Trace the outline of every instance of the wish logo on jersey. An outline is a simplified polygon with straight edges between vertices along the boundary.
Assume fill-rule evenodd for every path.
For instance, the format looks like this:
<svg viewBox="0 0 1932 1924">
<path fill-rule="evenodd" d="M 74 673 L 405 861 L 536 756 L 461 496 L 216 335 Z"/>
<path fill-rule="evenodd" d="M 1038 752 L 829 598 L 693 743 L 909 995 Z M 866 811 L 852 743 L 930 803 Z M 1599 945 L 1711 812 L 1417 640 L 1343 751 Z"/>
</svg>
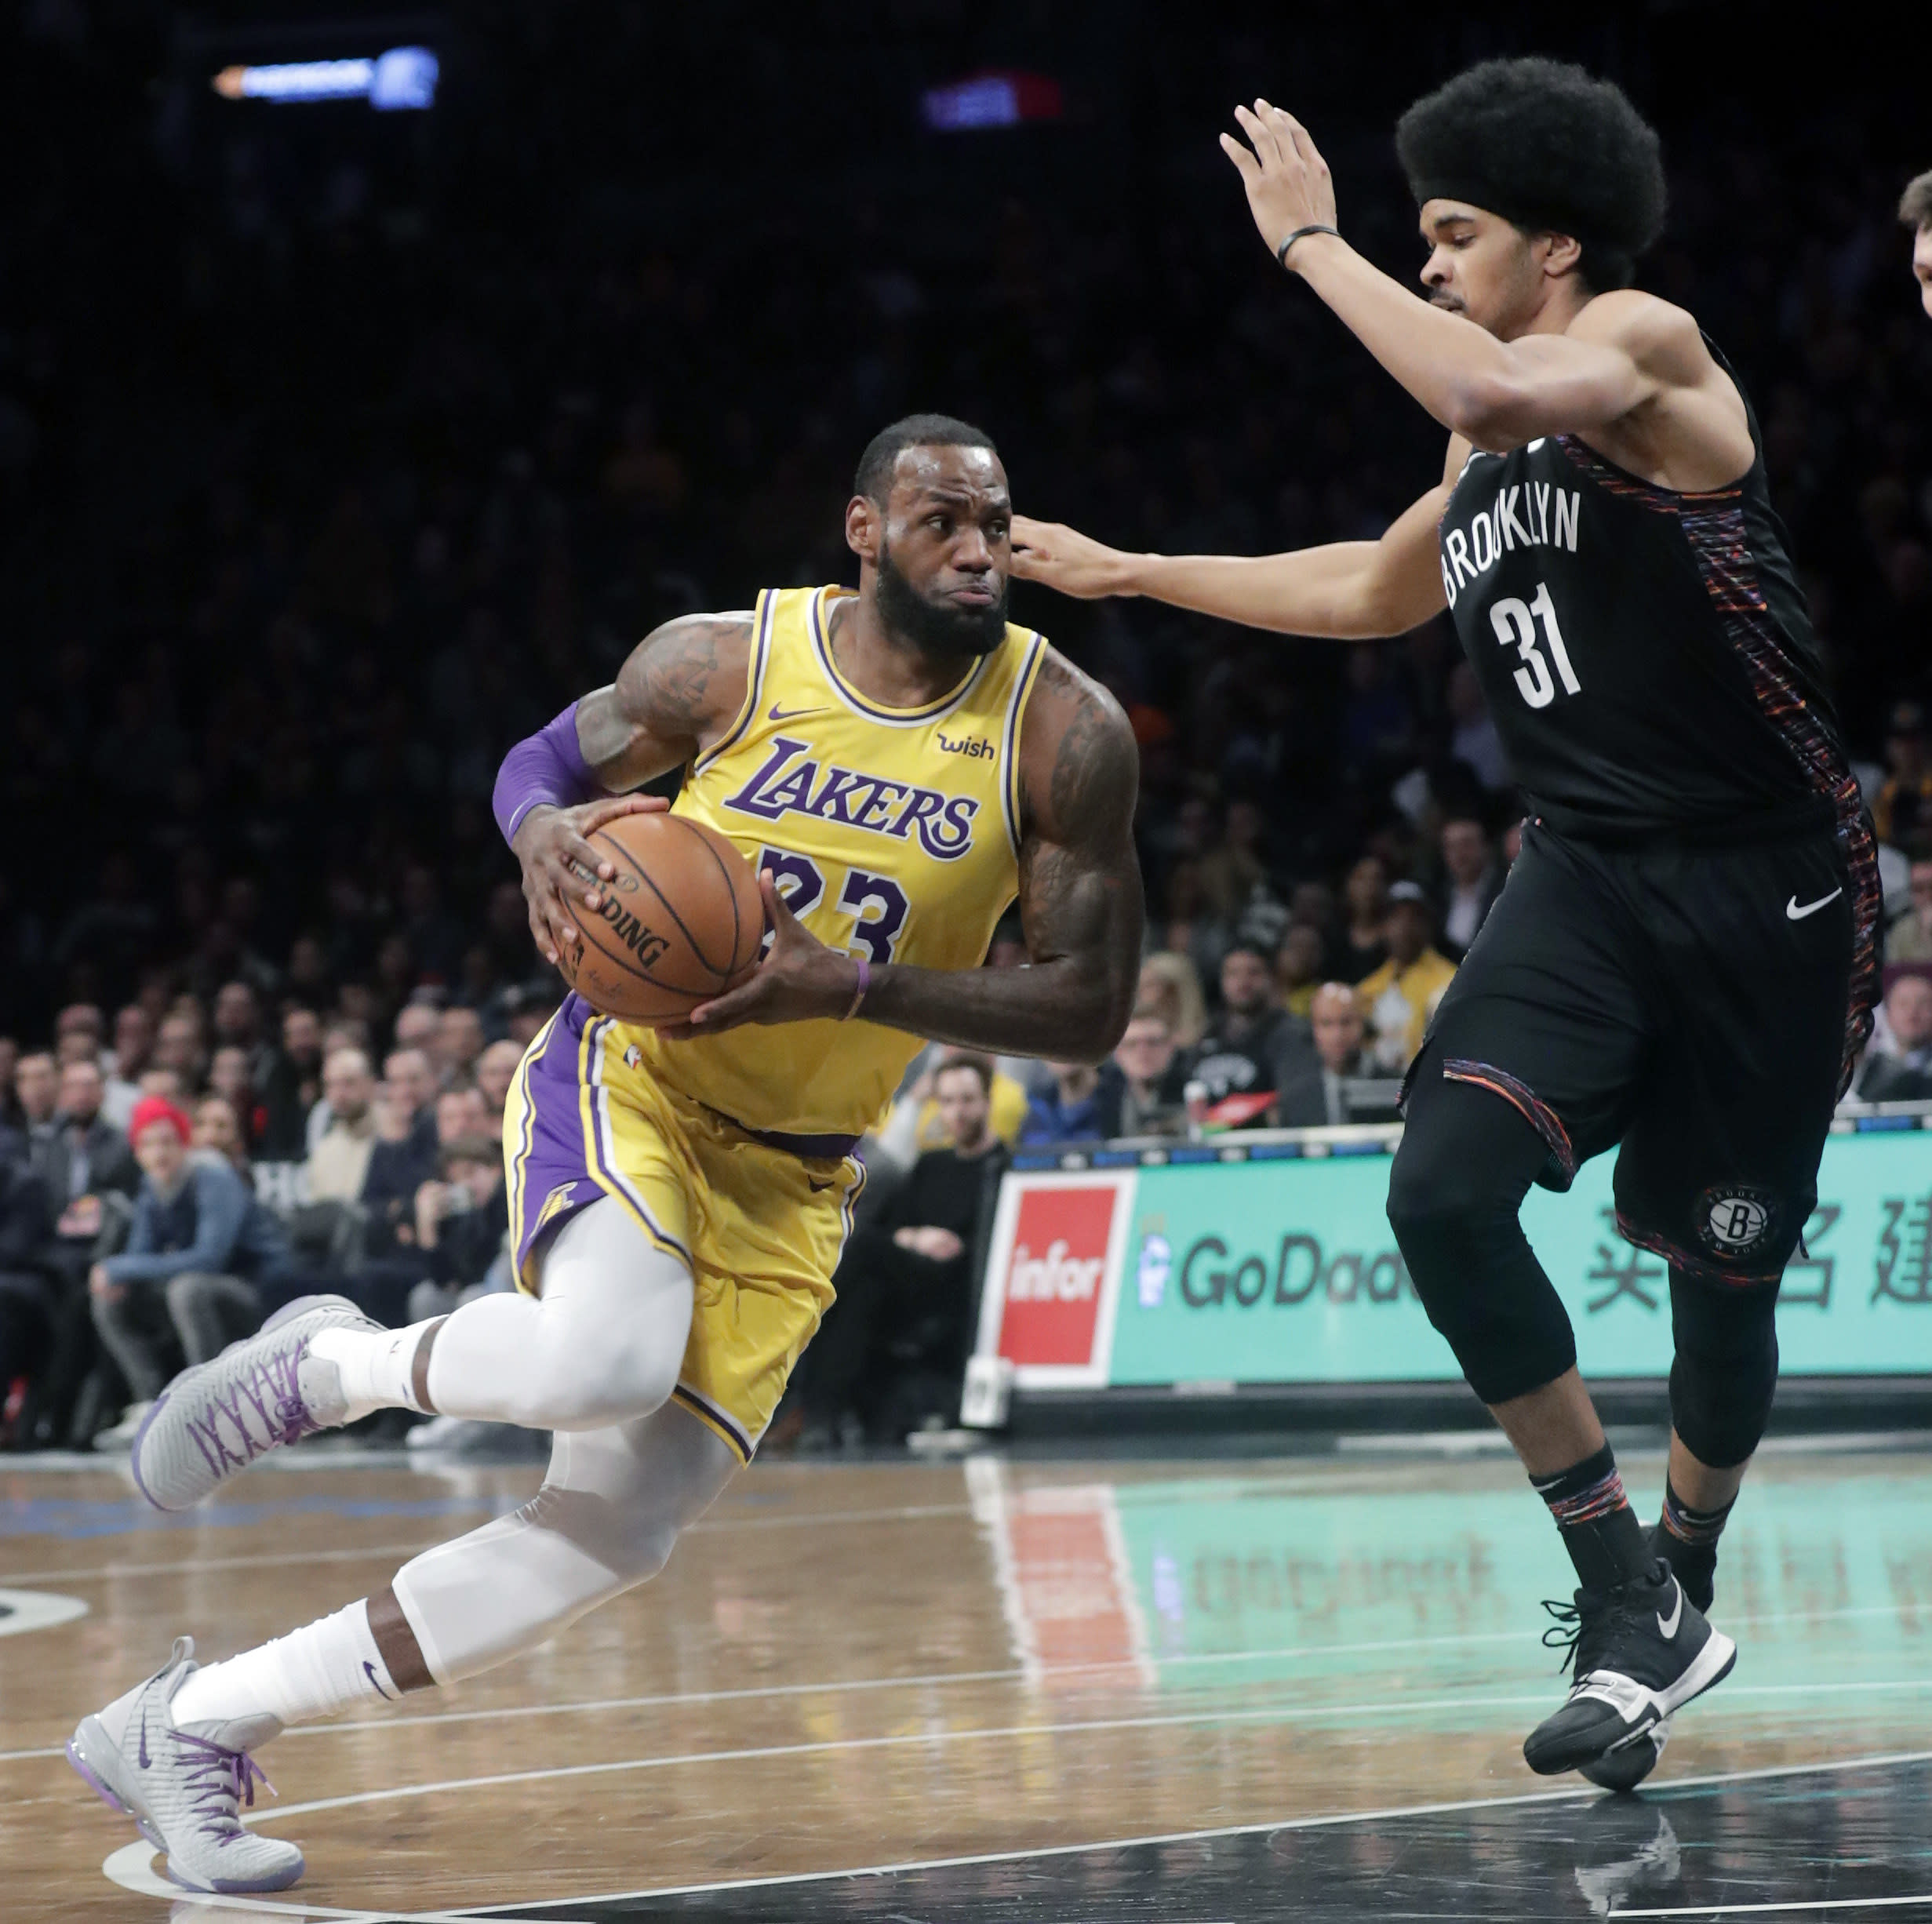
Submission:
<svg viewBox="0 0 1932 1924">
<path fill-rule="evenodd" d="M 737 793 L 726 800 L 725 808 L 771 822 L 795 813 L 899 839 L 916 832 L 920 845 L 929 855 L 942 860 L 956 860 L 972 846 L 973 820 L 981 806 L 976 797 L 956 795 L 853 771 L 812 757 L 808 741 L 780 736 L 774 738 L 767 760 Z"/>
</svg>

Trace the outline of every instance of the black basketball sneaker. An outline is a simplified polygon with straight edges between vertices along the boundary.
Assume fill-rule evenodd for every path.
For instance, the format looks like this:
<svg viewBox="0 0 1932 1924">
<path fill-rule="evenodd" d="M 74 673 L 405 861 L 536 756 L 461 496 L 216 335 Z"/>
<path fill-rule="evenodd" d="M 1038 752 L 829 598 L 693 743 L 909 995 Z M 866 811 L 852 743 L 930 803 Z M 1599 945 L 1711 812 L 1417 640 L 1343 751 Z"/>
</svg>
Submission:
<svg viewBox="0 0 1932 1924">
<path fill-rule="evenodd" d="M 1634 1791 L 1654 1769 L 1668 1740 L 1672 1722 L 1668 1715 L 1646 1730 L 1638 1731 L 1598 1759 L 1580 1766 L 1580 1773 L 1588 1780 L 1614 1792 L 1626 1793 Z M 1666 1538 L 1661 1523 L 1651 1526 L 1649 1534 L 1654 1553 L 1668 1563 L 1694 1606 L 1708 1615 L 1713 1602 L 1716 1545 L 1692 1546 Z"/>
<path fill-rule="evenodd" d="M 1658 1725 L 1727 1675 L 1735 1662 L 1735 1644 L 1709 1624 L 1661 1558 L 1646 1577 L 1603 1590 L 1579 1589 L 1572 1604 L 1545 1603 L 1555 1623 L 1545 1633 L 1545 1643 L 1566 1649 L 1563 1664 L 1574 1678 L 1566 1703 L 1534 1730 L 1523 1744 L 1526 1762 L 1537 1774 L 1555 1774 L 1595 1763 L 1643 1736 L 1653 1736 Z"/>
</svg>

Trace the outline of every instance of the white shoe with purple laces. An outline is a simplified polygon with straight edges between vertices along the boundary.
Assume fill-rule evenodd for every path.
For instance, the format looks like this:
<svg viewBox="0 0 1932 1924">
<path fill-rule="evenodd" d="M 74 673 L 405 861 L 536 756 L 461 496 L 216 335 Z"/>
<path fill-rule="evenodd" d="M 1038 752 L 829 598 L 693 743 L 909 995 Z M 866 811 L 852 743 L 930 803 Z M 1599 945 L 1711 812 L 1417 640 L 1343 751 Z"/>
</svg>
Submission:
<svg viewBox="0 0 1932 1924">
<path fill-rule="evenodd" d="M 166 1512 L 187 1509 L 267 1452 L 344 1421 L 349 1413 L 336 1365 L 307 1355 L 310 1340 L 323 1329 L 340 1327 L 383 1333 L 353 1303 L 339 1296 L 298 1298 L 272 1316 L 256 1334 L 231 1345 L 212 1361 L 183 1370 L 155 1401 L 134 1439 L 129 1462 L 135 1483 L 151 1505 Z"/>
<path fill-rule="evenodd" d="M 280 1890 L 296 1882 L 305 1868 L 302 1851 L 293 1843 L 256 1835 L 242 1826 L 238 1813 L 243 1801 L 252 1806 L 257 1781 L 273 1791 L 246 1750 L 217 1740 L 235 1733 L 211 1726 L 200 1731 L 176 1724 L 171 1700 L 195 1668 L 191 1638 L 176 1638 L 168 1666 L 99 1712 L 82 1719 L 66 1750 L 71 1765 L 105 1802 L 133 1818 L 144 1835 L 166 1856 L 166 1871 L 172 1881 L 189 1889 L 227 1894 Z M 251 1740 L 264 1741 L 281 1728 L 271 1719 L 261 1719 Z"/>
</svg>

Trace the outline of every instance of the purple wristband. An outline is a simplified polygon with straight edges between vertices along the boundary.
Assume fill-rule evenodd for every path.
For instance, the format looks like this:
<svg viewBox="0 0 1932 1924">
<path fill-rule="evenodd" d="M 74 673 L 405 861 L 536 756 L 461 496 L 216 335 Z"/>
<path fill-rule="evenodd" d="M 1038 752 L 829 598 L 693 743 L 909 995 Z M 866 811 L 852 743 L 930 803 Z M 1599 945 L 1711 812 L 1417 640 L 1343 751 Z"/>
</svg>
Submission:
<svg viewBox="0 0 1932 1924">
<path fill-rule="evenodd" d="M 839 1020 L 849 1020 L 858 1014 L 871 986 L 871 973 L 869 960 L 864 957 L 853 958 L 858 975 L 852 1001 Z"/>
<path fill-rule="evenodd" d="M 540 730 L 513 746 L 500 764 L 493 794 L 493 811 L 504 839 L 508 844 L 530 809 L 540 806 L 573 807 L 604 792 L 577 743 L 575 702 Z"/>
</svg>

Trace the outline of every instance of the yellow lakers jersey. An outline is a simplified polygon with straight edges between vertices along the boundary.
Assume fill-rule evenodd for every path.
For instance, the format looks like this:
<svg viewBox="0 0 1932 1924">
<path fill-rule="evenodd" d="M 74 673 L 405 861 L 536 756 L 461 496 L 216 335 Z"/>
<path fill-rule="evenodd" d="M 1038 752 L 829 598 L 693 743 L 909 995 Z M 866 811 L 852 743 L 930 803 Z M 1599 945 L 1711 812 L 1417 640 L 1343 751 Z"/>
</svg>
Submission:
<svg viewBox="0 0 1932 1924">
<path fill-rule="evenodd" d="M 841 675 L 829 645 L 829 614 L 840 588 L 766 591 L 759 599 L 745 701 L 725 736 L 691 766 L 674 809 L 726 835 L 756 871 L 769 869 L 790 909 L 821 942 L 871 961 L 957 970 L 981 964 L 999 918 L 1017 894 L 1020 815 L 1018 747 L 1022 718 L 1046 647 L 1042 638 L 1015 627 L 942 699 L 915 710 L 889 709 L 865 697 Z M 642 1071 L 679 1093 L 754 1129 L 801 1134 L 861 1134 L 883 1111 L 921 1042 L 916 1037 L 858 1018 L 743 1028 L 689 1041 L 665 1041 L 646 1028 L 631 1032 Z"/>
</svg>

